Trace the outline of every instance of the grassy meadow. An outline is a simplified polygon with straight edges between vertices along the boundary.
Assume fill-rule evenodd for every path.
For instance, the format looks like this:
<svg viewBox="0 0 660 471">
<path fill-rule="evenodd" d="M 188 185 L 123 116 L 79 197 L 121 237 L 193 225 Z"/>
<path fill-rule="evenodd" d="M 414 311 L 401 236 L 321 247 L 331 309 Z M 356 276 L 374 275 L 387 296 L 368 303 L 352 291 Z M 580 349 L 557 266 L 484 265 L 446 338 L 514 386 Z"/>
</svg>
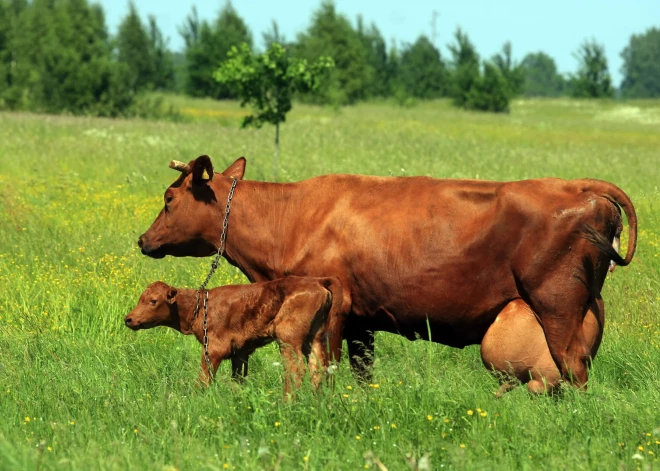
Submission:
<svg viewBox="0 0 660 471">
<path fill-rule="evenodd" d="M 135 242 L 161 209 L 163 191 L 177 176 L 167 165 L 172 158 L 185 161 L 208 153 L 219 171 L 243 154 L 248 160 L 246 179 L 271 179 L 274 129 L 240 130 L 237 124 L 243 113 L 236 104 L 165 97 L 180 112 L 181 122 L 99 119 L 0 113 L 0 469 L 153 469 L 157 470 L 420 469 L 660 469 L 660 102 L 516 101 L 508 116 L 460 112 L 441 100 L 404 109 L 387 103 L 364 104 L 338 111 L 297 105 L 281 131 L 280 180 L 293 181 L 324 173 L 354 173 L 510 180 L 547 176 L 603 178 L 622 187 L 634 201 L 639 220 L 638 250 L 631 266 L 615 270 L 605 284 L 606 324 L 603 342 L 590 374 L 589 390 L 582 393 L 567 388 L 561 398 L 531 397 L 523 386 L 496 400 L 497 382 L 481 364 L 478 345 L 461 350 L 421 341 L 411 342 L 390 334 L 377 334 L 374 383 L 360 386 L 344 361 L 336 372 L 335 388 L 315 395 L 305 386 L 294 403 L 282 402 L 282 371 L 276 346 L 267 346 L 252 356 L 250 378 L 241 386 L 230 381 L 229 365 L 221 365 L 216 383 L 206 391 L 196 385 L 202 347 L 193 339 L 163 328 L 134 333 L 123 326 L 123 316 L 131 310 L 147 283 L 160 279 L 175 286 L 197 287 L 205 275 L 211 259 L 150 259 L 140 254 Z M 240 272 L 224 263 L 211 284 L 245 283 Z"/>
</svg>

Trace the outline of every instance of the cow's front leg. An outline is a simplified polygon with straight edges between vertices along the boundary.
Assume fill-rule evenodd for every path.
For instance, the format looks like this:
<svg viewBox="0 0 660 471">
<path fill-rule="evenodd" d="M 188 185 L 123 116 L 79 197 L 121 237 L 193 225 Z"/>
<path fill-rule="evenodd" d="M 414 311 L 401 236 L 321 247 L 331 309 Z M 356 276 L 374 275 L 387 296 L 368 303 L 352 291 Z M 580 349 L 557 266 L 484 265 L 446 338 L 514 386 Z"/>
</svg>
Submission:
<svg viewBox="0 0 660 471">
<path fill-rule="evenodd" d="M 345 337 L 347 341 L 350 364 L 358 380 L 365 383 L 371 382 L 373 372 L 374 352 L 374 332 L 366 330 L 360 330 L 347 328 L 345 331 Z"/>
</svg>

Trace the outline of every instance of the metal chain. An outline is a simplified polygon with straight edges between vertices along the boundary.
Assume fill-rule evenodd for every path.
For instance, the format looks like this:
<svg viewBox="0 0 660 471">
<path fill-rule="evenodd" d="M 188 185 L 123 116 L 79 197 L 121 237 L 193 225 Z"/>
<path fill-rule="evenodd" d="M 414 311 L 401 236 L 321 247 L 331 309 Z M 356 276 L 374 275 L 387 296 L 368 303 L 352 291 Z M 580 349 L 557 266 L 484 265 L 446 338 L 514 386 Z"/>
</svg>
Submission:
<svg viewBox="0 0 660 471">
<path fill-rule="evenodd" d="M 208 371 L 209 379 L 212 380 L 214 375 L 208 348 L 208 291 L 206 287 L 218 267 L 225 248 L 228 225 L 228 220 L 230 212 L 230 208 L 235 188 L 237 184 L 237 179 L 233 179 L 226 205 L 222 231 L 219 245 L 216 256 L 211 265 L 211 268 L 206 278 L 201 285 L 196 294 L 196 303 L 192 320 L 194 321 L 199 313 L 200 293 L 204 292 L 203 313 L 203 339 L 204 357 Z"/>
</svg>

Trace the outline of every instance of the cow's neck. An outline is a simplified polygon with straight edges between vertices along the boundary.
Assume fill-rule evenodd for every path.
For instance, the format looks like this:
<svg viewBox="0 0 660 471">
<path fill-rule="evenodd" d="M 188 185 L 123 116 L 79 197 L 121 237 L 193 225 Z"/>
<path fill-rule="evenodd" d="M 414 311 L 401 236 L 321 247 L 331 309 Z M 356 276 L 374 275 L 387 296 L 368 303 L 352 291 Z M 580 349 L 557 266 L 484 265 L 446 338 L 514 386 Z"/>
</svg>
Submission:
<svg viewBox="0 0 660 471">
<path fill-rule="evenodd" d="M 226 258 L 240 269 L 252 282 L 274 279 L 284 276 L 283 244 L 291 240 L 289 232 L 295 225 L 294 185 L 247 181 L 239 181 L 232 201 L 225 253 Z"/>
<path fill-rule="evenodd" d="M 176 298 L 176 303 L 171 307 L 172 311 L 172 323 L 171 327 L 186 335 L 195 333 L 193 328 L 194 324 L 193 314 L 196 301 L 196 290 L 188 289 L 184 290 L 178 290 Z"/>
</svg>

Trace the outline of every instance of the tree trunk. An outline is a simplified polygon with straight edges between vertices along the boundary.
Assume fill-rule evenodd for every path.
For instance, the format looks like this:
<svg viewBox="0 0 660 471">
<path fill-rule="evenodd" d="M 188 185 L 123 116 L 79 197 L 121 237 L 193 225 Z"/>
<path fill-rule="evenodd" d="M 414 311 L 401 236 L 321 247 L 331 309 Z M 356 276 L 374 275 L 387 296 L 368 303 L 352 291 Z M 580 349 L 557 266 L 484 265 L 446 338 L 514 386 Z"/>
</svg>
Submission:
<svg viewBox="0 0 660 471">
<path fill-rule="evenodd" d="M 279 123 L 276 123 L 275 147 L 274 158 L 273 166 L 274 174 L 274 181 L 277 182 L 278 180 L 278 167 L 279 145 Z"/>
</svg>

